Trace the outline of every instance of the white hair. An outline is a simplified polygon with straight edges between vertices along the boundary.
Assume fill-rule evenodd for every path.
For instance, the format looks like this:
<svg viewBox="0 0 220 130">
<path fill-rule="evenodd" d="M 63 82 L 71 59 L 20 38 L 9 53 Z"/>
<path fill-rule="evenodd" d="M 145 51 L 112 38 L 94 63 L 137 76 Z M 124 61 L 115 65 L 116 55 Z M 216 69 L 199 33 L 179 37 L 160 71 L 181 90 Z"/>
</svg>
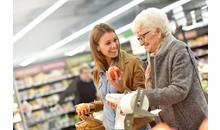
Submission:
<svg viewBox="0 0 220 130">
<path fill-rule="evenodd" d="M 147 31 L 155 32 L 158 27 L 161 29 L 163 36 L 170 34 L 171 30 L 170 32 L 169 22 L 166 14 L 158 9 L 153 7 L 142 11 L 141 13 L 137 15 L 133 22 L 134 26 L 133 25 L 132 31 L 135 33 L 137 33 L 142 30 Z"/>
</svg>

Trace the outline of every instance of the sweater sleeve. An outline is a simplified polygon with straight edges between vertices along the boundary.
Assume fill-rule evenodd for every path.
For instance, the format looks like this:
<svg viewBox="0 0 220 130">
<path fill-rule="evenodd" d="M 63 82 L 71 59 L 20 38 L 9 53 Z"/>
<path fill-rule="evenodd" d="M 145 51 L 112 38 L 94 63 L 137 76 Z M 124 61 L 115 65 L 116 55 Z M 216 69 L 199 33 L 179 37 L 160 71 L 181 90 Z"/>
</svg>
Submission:
<svg viewBox="0 0 220 130">
<path fill-rule="evenodd" d="M 68 96 L 76 92 L 77 86 L 76 85 L 76 81 L 73 81 L 65 91 L 61 93 L 60 100 L 59 99 L 58 104 L 62 105 L 64 103 L 64 99 Z"/>
<path fill-rule="evenodd" d="M 152 106 L 165 105 L 169 105 L 174 104 L 180 102 L 185 99 L 189 92 L 191 88 L 190 88 L 192 81 L 194 71 L 193 70 L 193 64 L 192 64 L 190 59 L 189 54 L 186 49 L 187 48 L 181 47 L 182 48 L 178 47 L 179 48 L 172 48 L 178 50 L 173 53 L 172 67 L 171 74 L 171 82 L 169 86 L 162 88 L 149 89 L 145 89 L 146 95 L 148 97 L 149 101 L 149 105 Z"/>
</svg>

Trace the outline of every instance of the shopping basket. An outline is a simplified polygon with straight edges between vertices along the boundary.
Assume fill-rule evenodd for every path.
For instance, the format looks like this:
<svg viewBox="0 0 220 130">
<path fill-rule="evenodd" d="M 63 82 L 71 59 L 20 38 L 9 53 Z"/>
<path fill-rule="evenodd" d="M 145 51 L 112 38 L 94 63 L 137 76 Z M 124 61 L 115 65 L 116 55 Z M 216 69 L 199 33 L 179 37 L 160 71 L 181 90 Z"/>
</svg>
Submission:
<svg viewBox="0 0 220 130">
<path fill-rule="evenodd" d="M 76 130 L 105 130 L 105 126 L 104 128 L 103 124 L 101 124 L 95 127 L 85 127 L 83 128 L 79 126 L 83 123 L 85 122 L 83 121 L 81 121 L 75 124 Z M 94 119 L 93 115 L 91 114 L 90 113 L 90 118 L 93 118 Z M 97 120 L 96 118 L 95 120 Z"/>
</svg>

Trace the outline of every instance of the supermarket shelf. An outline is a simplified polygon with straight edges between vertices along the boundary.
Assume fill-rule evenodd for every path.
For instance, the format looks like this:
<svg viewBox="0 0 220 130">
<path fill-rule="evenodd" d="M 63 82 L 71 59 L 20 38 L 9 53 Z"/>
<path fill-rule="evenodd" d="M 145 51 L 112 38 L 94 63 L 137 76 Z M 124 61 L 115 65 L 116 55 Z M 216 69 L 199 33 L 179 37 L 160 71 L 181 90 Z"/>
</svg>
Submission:
<svg viewBox="0 0 220 130">
<path fill-rule="evenodd" d="M 42 97 L 47 96 L 53 94 L 62 92 L 66 90 L 66 88 L 59 88 L 61 89 L 51 90 L 51 91 L 44 94 L 37 94 L 33 96 L 30 96 L 25 98 L 21 98 L 21 101 L 28 100 L 33 100 L 33 99 Z"/>
<path fill-rule="evenodd" d="M 31 111 L 34 111 L 38 110 L 42 108 L 43 108 L 43 104 L 42 106 L 36 107 Z M 49 103 L 48 106 L 44 106 L 46 107 L 50 107 L 56 105 L 58 103 Z M 66 103 L 74 100 L 74 96 L 73 98 L 69 98 L 69 100 L 64 103 Z"/>
<path fill-rule="evenodd" d="M 55 118 L 64 114 L 71 113 L 71 112 L 75 112 L 75 109 L 74 108 L 68 111 L 60 112 L 53 112 L 52 114 L 48 114 L 39 118 L 34 119 L 30 121 L 27 121 L 27 124 L 29 127 L 34 125 L 40 122 L 53 118 Z"/>
<path fill-rule="evenodd" d="M 207 56 L 208 54 L 208 50 L 204 51 L 206 52 L 200 54 L 196 54 L 197 57 L 195 58 L 199 57 L 200 58 L 204 56 Z"/>
<path fill-rule="evenodd" d="M 189 47 L 192 49 L 199 48 L 203 47 L 208 46 L 208 43 L 204 44 L 200 44 L 192 46 Z"/>
<path fill-rule="evenodd" d="M 65 123 L 62 127 L 50 129 L 48 130 L 62 130 L 62 129 L 70 127 L 75 126 L 75 122 L 69 122 L 71 123 L 67 122 L 69 123 Z"/>
<path fill-rule="evenodd" d="M 66 75 L 53 79 L 46 81 L 42 83 L 35 83 L 31 85 L 21 86 L 18 88 L 18 92 L 19 91 L 31 88 L 41 86 L 46 84 L 53 83 L 57 82 L 61 80 L 68 79 L 76 77 L 78 77 L 78 75 L 75 75 L 70 74 Z"/>
</svg>

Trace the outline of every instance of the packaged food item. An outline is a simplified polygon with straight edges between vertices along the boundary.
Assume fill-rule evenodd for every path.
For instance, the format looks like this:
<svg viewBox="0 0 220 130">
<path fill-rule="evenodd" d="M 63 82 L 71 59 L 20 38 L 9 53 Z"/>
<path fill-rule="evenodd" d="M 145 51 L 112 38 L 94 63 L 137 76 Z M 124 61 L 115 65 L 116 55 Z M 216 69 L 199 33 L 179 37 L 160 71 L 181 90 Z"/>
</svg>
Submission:
<svg viewBox="0 0 220 130">
<path fill-rule="evenodd" d="M 16 80 L 15 84 L 16 82 L 16 86 L 18 89 L 22 89 L 25 88 L 25 84 L 24 80 L 20 79 Z"/>
<path fill-rule="evenodd" d="M 32 112 L 33 108 L 32 105 L 31 105 L 26 101 L 25 101 L 22 103 L 26 106 L 25 107 L 24 111 L 28 117 L 31 117 Z"/>
<path fill-rule="evenodd" d="M 47 97 L 43 97 L 42 100 L 43 106 L 48 106 Z"/>
<path fill-rule="evenodd" d="M 67 88 L 69 85 L 68 81 L 66 80 L 62 80 L 61 82 L 63 83 L 63 87 Z"/>
<path fill-rule="evenodd" d="M 30 76 L 28 76 L 24 78 L 24 81 L 27 87 L 29 87 L 33 85 L 34 81 L 32 77 Z"/>
<path fill-rule="evenodd" d="M 43 73 L 41 73 L 37 74 L 37 75 L 33 77 L 35 85 L 36 84 L 40 84 L 47 80 L 47 75 Z"/>
</svg>

